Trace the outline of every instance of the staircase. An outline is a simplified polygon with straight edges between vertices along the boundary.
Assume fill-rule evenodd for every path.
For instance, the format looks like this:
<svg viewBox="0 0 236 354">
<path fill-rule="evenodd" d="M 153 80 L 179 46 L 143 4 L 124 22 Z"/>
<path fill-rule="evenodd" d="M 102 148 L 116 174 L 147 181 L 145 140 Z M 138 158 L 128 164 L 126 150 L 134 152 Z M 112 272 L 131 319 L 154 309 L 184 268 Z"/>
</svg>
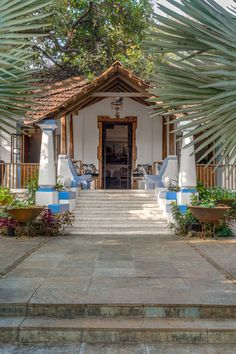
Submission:
<svg viewBox="0 0 236 354">
<path fill-rule="evenodd" d="M 81 235 L 100 235 L 123 235 L 149 235 L 156 234 L 162 231 L 166 228 L 166 219 L 162 216 L 162 212 L 158 207 L 154 191 L 140 190 L 85 190 L 80 192 L 78 197 L 77 206 L 74 212 L 75 216 L 75 222 L 73 226 L 67 230 L 69 233 Z"/>
<path fill-rule="evenodd" d="M 0 306 L 0 343 L 19 343 L 23 344 L 44 343 L 55 343 L 59 345 L 66 343 L 116 343 L 120 344 L 135 343 L 165 343 L 171 345 L 171 353 L 175 353 L 175 345 L 186 344 L 186 350 L 188 349 L 187 345 L 196 344 L 196 354 L 198 345 L 219 345 L 236 344 L 236 316 L 235 307 L 225 306 L 193 306 L 175 305 L 171 306 L 165 305 L 145 305 L 138 304 L 134 305 L 78 304 L 30 304 L 26 307 L 22 304 L 6 304 Z M 215 351 L 220 354 L 225 351 Z M 189 350 L 185 353 L 193 353 Z M 207 349 L 204 353 L 208 353 Z"/>
</svg>

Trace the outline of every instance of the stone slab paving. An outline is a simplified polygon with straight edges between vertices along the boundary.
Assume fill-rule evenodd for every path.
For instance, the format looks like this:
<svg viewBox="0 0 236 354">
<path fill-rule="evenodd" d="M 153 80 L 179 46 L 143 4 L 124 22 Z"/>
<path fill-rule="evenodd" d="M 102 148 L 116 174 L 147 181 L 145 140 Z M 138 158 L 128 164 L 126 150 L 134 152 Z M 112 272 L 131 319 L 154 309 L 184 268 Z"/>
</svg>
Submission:
<svg viewBox="0 0 236 354">
<path fill-rule="evenodd" d="M 172 345 L 166 344 L 146 345 L 142 344 L 136 345 L 118 345 L 114 344 L 110 345 L 94 345 L 82 343 L 83 344 L 65 345 L 0 345 L 0 354 L 224 354 L 235 354 L 235 345 L 187 345 Z"/>
<path fill-rule="evenodd" d="M 218 239 L 216 243 L 214 240 L 207 240 L 205 241 L 201 240 L 197 240 L 191 241 L 196 247 L 202 251 L 208 256 L 210 257 L 218 264 L 233 275 L 236 279 L 236 239 Z"/>
<path fill-rule="evenodd" d="M 4 275 L 5 273 L 9 271 L 13 268 L 26 257 L 30 255 L 30 253 L 37 249 L 42 244 L 46 241 L 46 238 L 35 238 L 31 239 L 27 238 L 16 239 L 15 237 L 6 237 L 0 236 L 0 276 Z"/>
<path fill-rule="evenodd" d="M 8 238 L 1 238 L 0 259 L 5 259 L 6 267 L 29 251 L 28 256 L 22 258 L 18 265 L 9 270 L 7 274 L 0 279 L 0 304 L 9 303 L 52 304 L 183 304 L 197 304 L 236 305 L 236 287 L 222 272 L 211 264 L 203 257 L 189 244 L 188 240 L 176 238 L 172 235 L 123 236 L 82 236 L 70 235 L 61 237 L 52 238 L 42 244 L 43 238 L 19 240 Z M 235 274 L 236 239 L 204 241 L 192 241 L 212 258 L 216 263 Z"/>
</svg>

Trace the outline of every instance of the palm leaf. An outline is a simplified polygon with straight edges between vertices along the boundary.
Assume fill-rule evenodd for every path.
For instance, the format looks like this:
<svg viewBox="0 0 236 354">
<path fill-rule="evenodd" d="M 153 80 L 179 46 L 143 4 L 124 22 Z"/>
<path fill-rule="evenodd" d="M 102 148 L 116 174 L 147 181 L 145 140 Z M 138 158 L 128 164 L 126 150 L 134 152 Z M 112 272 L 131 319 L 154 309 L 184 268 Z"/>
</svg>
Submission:
<svg viewBox="0 0 236 354">
<path fill-rule="evenodd" d="M 33 66 L 32 58 L 34 54 L 32 47 L 35 45 L 33 39 L 40 35 L 37 32 L 48 25 L 42 21 L 47 17 L 44 15 L 38 15 L 39 10 L 50 4 L 51 0 L 0 0 L 0 129 L 4 136 L 17 126 L 17 123 L 23 124 L 23 119 L 26 110 L 32 100 L 33 96 L 29 97 L 28 92 L 34 89 L 31 76 L 32 72 L 29 68 Z"/>
<path fill-rule="evenodd" d="M 151 25 L 154 30 L 145 44 L 147 50 L 166 53 L 166 63 L 156 63 L 156 73 L 152 79 L 154 88 L 150 89 L 151 93 L 158 97 L 159 103 L 155 105 L 157 115 L 182 114 L 175 120 L 177 127 L 175 131 L 183 131 L 183 124 L 192 130 L 185 136 L 195 136 L 194 141 L 190 144 L 200 143 L 195 152 L 202 152 L 201 160 L 210 152 L 214 154 L 211 161 L 217 160 L 218 164 L 223 162 L 234 165 L 236 164 L 236 68 L 235 60 L 236 56 L 236 11 L 225 10 L 215 0 L 167 0 L 167 6 L 158 6 L 165 16 L 158 13 L 154 15 L 155 23 Z M 169 5 L 176 6 L 173 11 Z"/>
</svg>

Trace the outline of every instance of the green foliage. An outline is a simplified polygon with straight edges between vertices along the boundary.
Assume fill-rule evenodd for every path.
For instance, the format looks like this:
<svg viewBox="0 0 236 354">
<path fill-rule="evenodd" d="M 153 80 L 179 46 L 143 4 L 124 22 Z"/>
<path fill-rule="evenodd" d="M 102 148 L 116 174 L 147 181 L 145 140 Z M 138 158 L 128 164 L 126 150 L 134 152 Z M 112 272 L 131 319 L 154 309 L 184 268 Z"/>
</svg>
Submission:
<svg viewBox="0 0 236 354">
<path fill-rule="evenodd" d="M 156 54 L 150 54 L 145 52 L 142 47 L 142 42 L 150 26 L 149 21 L 152 16 L 153 5 L 151 0 L 96 0 L 92 1 L 92 7 L 87 16 L 74 27 L 73 26 L 78 20 L 89 8 L 90 1 L 86 0 L 55 0 L 50 7 L 44 10 L 43 13 L 53 12 L 50 18 L 51 31 L 50 36 L 45 38 L 39 45 L 48 53 L 53 60 L 64 68 L 70 66 L 78 68 L 78 73 L 82 73 L 91 79 L 95 75 L 99 74 L 113 64 L 114 60 L 119 60 L 130 69 L 134 69 L 137 74 L 142 75 L 147 75 L 153 68 L 153 57 L 159 58 L 162 55 Z"/>
<path fill-rule="evenodd" d="M 58 180 L 55 186 L 55 188 L 57 191 L 61 191 L 65 190 L 64 184 L 59 180 Z"/>
<path fill-rule="evenodd" d="M 23 200 L 25 201 L 19 200 L 14 200 L 14 202 L 12 203 L 8 209 L 13 209 L 17 208 L 19 209 L 24 208 L 28 208 L 32 207 L 32 204 L 29 203 L 28 200 Z"/>
<path fill-rule="evenodd" d="M 181 212 L 178 205 L 176 203 L 172 203 L 171 212 L 172 210 L 172 215 L 174 219 L 175 223 L 171 223 L 169 226 L 170 228 L 174 230 L 176 235 L 182 236 L 186 236 L 188 233 L 190 229 L 190 227 L 192 223 L 197 221 L 188 209 L 185 214 L 181 213 Z"/>
<path fill-rule="evenodd" d="M 214 203 L 216 204 L 221 201 L 234 200 L 236 203 L 236 192 L 224 188 L 218 187 L 212 188 L 208 188 L 204 187 L 204 185 L 198 182 L 197 188 L 198 194 L 198 199 L 200 203 Z"/>
<path fill-rule="evenodd" d="M 223 188 L 218 187 L 214 188 L 206 188 L 203 184 L 199 182 L 197 186 L 197 194 L 193 195 L 191 199 L 191 205 L 195 206 L 199 206 L 208 208 L 212 208 L 216 207 L 219 203 L 219 201 L 230 201 L 235 200 L 235 203 L 232 203 L 231 208 L 226 214 L 224 218 L 218 224 L 215 231 L 217 237 L 229 237 L 233 235 L 230 225 L 231 218 L 235 218 L 236 200 L 236 192 L 231 191 Z M 190 230 L 192 222 L 198 222 L 196 218 L 192 215 L 189 209 L 187 210 L 186 214 L 182 214 L 179 208 L 176 203 L 172 203 L 172 215 L 175 221 L 176 222 L 169 225 L 175 232 L 178 235 L 184 236 L 188 234 Z"/>
<path fill-rule="evenodd" d="M 229 165 L 236 165 L 236 146 L 235 142 L 236 128 L 236 68 L 235 64 L 236 52 L 236 12 L 235 8 L 225 10 L 216 0 L 166 0 L 167 6 L 158 5 L 159 9 L 167 16 L 162 16 L 159 12 L 154 16 L 153 31 L 150 36 L 150 40 L 146 44 L 150 50 L 160 53 L 168 53 L 168 61 L 164 63 L 156 62 L 156 69 L 157 75 L 152 79 L 156 87 L 150 91 L 159 97 L 155 112 L 159 115 L 168 115 L 178 113 L 180 117 L 175 121 L 185 123 L 190 130 L 186 137 L 195 135 L 194 143 L 200 144 L 195 151 L 201 153 L 200 161 L 212 153 L 209 163 L 217 159 L 218 164 L 225 163 Z M 179 126 L 177 130 L 182 130 L 184 126 Z M 174 4 L 174 11 L 170 8 Z"/>
<path fill-rule="evenodd" d="M 33 52 L 32 48 L 35 44 L 34 42 L 40 31 L 45 25 L 42 21 L 46 15 L 39 15 L 39 11 L 51 2 L 48 0 L 26 0 L 22 1 L 8 0 L 0 0 L 0 7 L 1 11 L 0 18 L 0 104 L 0 127 L 1 133 L 9 134 L 9 128 L 15 129 L 15 122 L 21 122 L 27 108 L 29 97 L 26 92 L 32 88 L 32 82 L 29 67 L 32 63 Z M 23 99 L 26 104 L 23 105 Z"/>
<path fill-rule="evenodd" d="M 32 177 L 26 182 L 26 187 L 29 195 L 28 202 L 30 204 L 35 204 L 36 192 L 38 189 L 39 188 L 38 183 L 38 175 L 36 175 Z"/>
<path fill-rule="evenodd" d="M 215 232 L 217 237 L 232 237 L 233 235 L 233 233 L 230 227 L 229 221 L 226 219 L 227 220 L 222 220 L 216 227 L 216 228 Z"/>
<path fill-rule="evenodd" d="M 0 219 L 9 218 L 10 217 L 6 210 L 4 209 L 0 209 Z"/>
<path fill-rule="evenodd" d="M 0 189 L 0 204 L 5 205 L 10 205 L 12 204 L 14 200 L 14 196 L 11 193 L 9 189 L 1 186 Z"/>
<path fill-rule="evenodd" d="M 20 229 L 21 234 L 27 233 L 31 235 L 32 236 L 58 236 L 62 234 L 63 234 L 65 226 L 72 226 L 72 225 L 74 221 L 74 216 L 71 212 L 67 211 L 62 213 L 57 214 L 53 214 L 49 209 L 45 209 L 39 216 L 38 218 L 28 225 L 26 226 L 26 230 L 22 229 L 21 231 Z"/>
</svg>

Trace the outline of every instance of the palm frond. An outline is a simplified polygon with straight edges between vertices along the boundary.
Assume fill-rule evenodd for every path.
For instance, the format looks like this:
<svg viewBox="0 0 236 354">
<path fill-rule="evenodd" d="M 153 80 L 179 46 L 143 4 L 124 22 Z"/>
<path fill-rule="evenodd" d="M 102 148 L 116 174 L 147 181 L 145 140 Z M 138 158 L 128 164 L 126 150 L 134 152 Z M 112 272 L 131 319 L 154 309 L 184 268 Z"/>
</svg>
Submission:
<svg viewBox="0 0 236 354">
<path fill-rule="evenodd" d="M 52 2 L 49 0 L 0 0 L 0 130 L 5 133 L 9 133 L 9 128 L 13 129 L 18 122 L 23 124 L 23 117 L 31 99 L 27 93 L 35 87 L 32 83 L 31 73 L 33 65 L 33 57 L 34 53 L 32 48 L 35 45 L 34 40 L 39 35 L 38 31 L 48 25 L 44 22 L 45 16 L 39 16 L 39 10 Z"/>
<path fill-rule="evenodd" d="M 155 106 L 157 114 L 165 115 L 178 113 L 184 115 L 177 119 L 175 123 L 188 122 L 187 126 L 193 129 L 188 135 L 196 136 L 193 143 L 201 143 L 196 152 L 202 151 L 202 158 L 206 155 L 205 148 L 210 145 L 210 149 L 213 154 L 212 160 L 217 159 L 218 163 L 236 164 L 235 148 L 236 144 L 236 66 L 235 62 L 236 54 L 236 9 L 226 10 L 213 0 L 167 0 L 167 4 L 176 6 L 174 11 L 167 6 L 157 6 L 166 16 L 156 13 L 153 25 L 154 33 L 150 34 L 150 39 L 145 44 L 148 50 L 154 50 L 158 52 L 166 53 L 167 59 L 165 63 L 156 63 L 156 74 L 153 80 L 154 87 L 150 92 L 157 96 L 160 103 Z M 177 131 L 183 130 L 183 125 L 179 124 Z"/>
</svg>

